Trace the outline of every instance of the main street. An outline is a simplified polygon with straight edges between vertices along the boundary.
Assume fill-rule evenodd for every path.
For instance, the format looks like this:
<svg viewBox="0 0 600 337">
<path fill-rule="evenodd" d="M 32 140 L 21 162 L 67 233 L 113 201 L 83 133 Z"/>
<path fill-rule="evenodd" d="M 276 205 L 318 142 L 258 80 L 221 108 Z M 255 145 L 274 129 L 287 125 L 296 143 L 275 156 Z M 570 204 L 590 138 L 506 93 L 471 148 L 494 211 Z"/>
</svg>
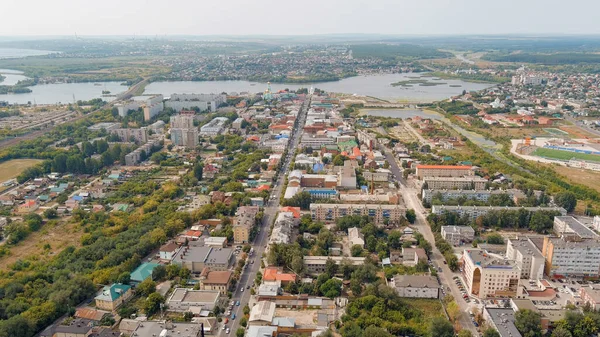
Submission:
<svg viewBox="0 0 600 337">
<path fill-rule="evenodd" d="M 280 203 L 280 197 L 284 187 L 285 178 L 290 168 L 291 163 L 300 140 L 300 136 L 302 132 L 302 127 L 306 120 L 306 116 L 310 102 L 310 95 L 305 101 L 299 111 L 296 124 L 292 132 L 288 145 L 288 150 L 284 159 L 282 157 L 282 165 L 277 179 L 272 190 L 263 212 L 264 216 L 260 225 L 260 230 L 252 245 L 254 250 L 253 255 L 248 257 L 246 266 L 241 275 L 237 286 L 233 293 L 231 300 L 240 302 L 239 306 L 233 306 L 232 313 L 237 317 L 227 325 L 230 329 L 230 334 L 234 334 L 240 326 L 240 319 L 243 315 L 243 309 L 249 302 L 251 296 L 250 291 L 246 288 L 253 285 L 256 273 L 260 270 L 260 262 L 268 244 L 268 236 L 270 231 L 270 227 L 279 209 Z M 219 333 L 220 336 L 226 336 L 224 327 Z M 249 262 L 254 259 L 254 263 Z"/>
<path fill-rule="evenodd" d="M 414 188 L 410 188 L 405 180 L 403 179 L 402 172 L 391 150 L 381 146 L 380 148 L 385 155 L 387 160 L 390 165 L 390 170 L 399 184 L 399 189 L 401 193 L 407 209 L 414 209 L 416 214 L 416 219 L 413 226 L 432 246 L 432 252 L 429 257 L 433 264 L 434 268 L 441 268 L 441 272 L 437 272 L 442 286 L 445 290 L 450 289 L 450 293 L 454 298 L 460 309 L 458 321 L 462 329 L 469 329 L 475 337 L 479 335 L 476 328 L 472 322 L 468 313 L 471 309 L 468 303 L 464 301 L 460 292 L 453 279 L 456 274 L 452 272 L 446 264 L 444 264 L 445 258 L 435 246 L 435 241 L 433 233 L 425 217 L 426 211 L 417 196 L 418 191 Z"/>
</svg>

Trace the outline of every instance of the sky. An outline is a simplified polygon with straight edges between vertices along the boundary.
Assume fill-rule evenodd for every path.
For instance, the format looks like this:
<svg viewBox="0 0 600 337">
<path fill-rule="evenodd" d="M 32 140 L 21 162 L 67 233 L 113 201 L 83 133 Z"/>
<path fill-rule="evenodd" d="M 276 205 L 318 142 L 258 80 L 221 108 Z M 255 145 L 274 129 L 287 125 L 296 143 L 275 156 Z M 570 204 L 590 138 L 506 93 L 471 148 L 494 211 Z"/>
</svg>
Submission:
<svg viewBox="0 0 600 337">
<path fill-rule="evenodd" d="M 600 23 L 597 18 L 600 11 L 600 0 L 504 0 L 500 1 L 478 0 L 301 0 L 297 1 L 199 0 L 1 0 L 0 36 L 33 35 L 257 35 L 300 35 L 352 33 L 414 35 L 509 34 L 600 34 Z"/>
</svg>

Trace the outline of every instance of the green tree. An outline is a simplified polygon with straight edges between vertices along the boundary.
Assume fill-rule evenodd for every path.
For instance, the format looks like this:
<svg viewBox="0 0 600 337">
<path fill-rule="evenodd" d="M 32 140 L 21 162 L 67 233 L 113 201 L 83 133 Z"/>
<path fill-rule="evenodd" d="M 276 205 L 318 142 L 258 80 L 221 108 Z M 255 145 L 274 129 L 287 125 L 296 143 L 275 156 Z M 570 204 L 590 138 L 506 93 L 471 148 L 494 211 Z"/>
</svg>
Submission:
<svg viewBox="0 0 600 337">
<path fill-rule="evenodd" d="M 555 195 L 554 200 L 554 201 L 558 206 L 562 207 L 568 211 L 566 212 L 572 212 L 575 208 L 577 204 L 577 199 L 574 193 L 567 191 L 565 192 L 561 192 Z"/>
<path fill-rule="evenodd" d="M 369 325 L 365 330 L 363 334 L 363 336 L 376 337 L 392 337 L 394 336 L 384 329 L 373 325 Z"/>
<path fill-rule="evenodd" d="M 493 328 L 489 327 L 491 328 L 486 329 L 483 334 L 483 337 L 501 337 L 498 331 Z"/>
<path fill-rule="evenodd" d="M 152 272 L 152 279 L 154 280 L 161 281 L 165 279 L 167 275 L 167 271 L 165 266 L 161 265 L 160 265 L 156 267 L 155 267 Z"/>
<path fill-rule="evenodd" d="M 557 326 L 552 332 L 551 337 L 572 337 L 572 335 L 570 331 L 564 327 L 562 326 Z"/>
<path fill-rule="evenodd" d="M 573 337 L 588 337 L 597 334 L 598 330 L 598 326 L 597 326 L 595 321 L 590 315 L 585 315 L 583 319 L 576 325 L 573 331 Z"/>
<path fill-rule="evenodd" d="M 148 296 L 156 291 L 156 284 L 151 278 L 147 278 L 136 286 L 136 292 L 142 295 L 143 296 Z"/>
<path fill-rule="evenodd" d="M 526 310 L 520 310 L 515 313 L 515 326 L 524 337 L 542 337 L 541 315 L 535 311 L 524 309 Z"/>
<path fill-rule="evenodd" d="M 500 234 L 496 233 L 493 233 L 487 236 L 487 243 L 492 244 L 504 244 L 504 240 L 502 236 Z"/>
<path fill-rule="evenodd" d="M 44 210 L 43 214 L 45 218 L 49 219 L 53 219 L 57 217 L 57 213 L 56 209 L 52 208 L 47 208 L 49 209 Z"/>
<path fill-rule="evenodd" d="M 336 279 L 329 279 L 319 287 L 320 292 L 326 297 L 332 298 L 339 297 L 341 293 L 341 289 L 342 283 L 340 280 Z"/>
<path fill-rule="evenodd" d="M 414 209 L 407 209 L 406 212 L 406 219 L 410 222 L 408 223 L 414 224 L 416 220 L 416 213 Z"/>
<path fill-rule="evenodd" d="M 473 337 L 473 336 L 470 330 L 462 329 L 464 330 L 459 331 L 458 336 L 459 337 Z"/>
<path fill-rule="evenodd" d="M 144 303 L 144 308 L 143 306 L 144 311 L 148 317 L 152 316 L 160 310 L 160 305 L 164 303 L 165 301 L 164 297 L 159 294 L 160 293 L 152 292 L 147 298 Z"/>
<path fill-rule="evenodd" d="M 430 336 L 441 337 L 454 337 L 454 329 L 452 325 L 449 321 L 442 317 L 437 317 L 430 320 L 429 330 Z"/>
<path fill-rule="evenodd" d="M 352 257 L 358 257 L 362 256 L 362 255 L 364 251 L 363 247 L 360 245 L 356 244 L 351 247 L 351 253 Z"/>
<path fill-rule="evenodd" d="M 237 329 L 236 333 L 236 337 L 244 337 L 245 333 L 245 332 L 244 328 L 241 328 Z"/>
</svg>

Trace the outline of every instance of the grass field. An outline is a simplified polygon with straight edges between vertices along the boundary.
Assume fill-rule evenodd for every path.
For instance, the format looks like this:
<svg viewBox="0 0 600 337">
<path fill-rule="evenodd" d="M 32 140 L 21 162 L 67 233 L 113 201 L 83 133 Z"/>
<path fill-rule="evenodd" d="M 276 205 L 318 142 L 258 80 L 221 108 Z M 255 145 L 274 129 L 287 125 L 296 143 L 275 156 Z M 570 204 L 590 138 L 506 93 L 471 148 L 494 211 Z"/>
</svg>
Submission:
<svg viewBox="0 0 600 337">
<path fill-rule="evenodd" d="M 32 159 L 14 159 L 0 164 L 0 183 L 10 179 L 17 177 L 23 170 L 27 168 L 35 165 L 43 161 L 42 160 Z"/>
<path fill-rule="evenodd" d="M 414 307 L 420 312 L 424 314 L 425 318 L 431 318 L 443 315 L 442 305 L 440 301 L 435 299 L 410 299 L 409 304 Z"/>
<path fill-rule="evenodd" d="M 587 154 L 558 150 L 542 148 L 538 148 L 531 154 L 533 155 L 546 158 L 553 159 L 562 160 L 567 161 L 573 158 L 589 161 L 600 162 L 600 156 L 598 155 Z"/>
</svg>

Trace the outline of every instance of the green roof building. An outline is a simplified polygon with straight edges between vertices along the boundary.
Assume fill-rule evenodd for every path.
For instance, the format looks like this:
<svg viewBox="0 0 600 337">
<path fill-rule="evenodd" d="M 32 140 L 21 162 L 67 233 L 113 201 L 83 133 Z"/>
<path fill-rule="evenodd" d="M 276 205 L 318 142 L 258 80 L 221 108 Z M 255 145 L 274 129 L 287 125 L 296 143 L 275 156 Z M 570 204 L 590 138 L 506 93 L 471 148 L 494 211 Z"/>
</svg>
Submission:
<svg viewBox="0 0 600 337">
<path fill-rule="evenodd" d="M 140 283 L 149 277 L 152 277 L 152 272 L 155 268 L 159 266 L 161 264 L 153 263 L 143 263 L 130 274 L 130 281 L 135 284 Z"/>
</svg>

